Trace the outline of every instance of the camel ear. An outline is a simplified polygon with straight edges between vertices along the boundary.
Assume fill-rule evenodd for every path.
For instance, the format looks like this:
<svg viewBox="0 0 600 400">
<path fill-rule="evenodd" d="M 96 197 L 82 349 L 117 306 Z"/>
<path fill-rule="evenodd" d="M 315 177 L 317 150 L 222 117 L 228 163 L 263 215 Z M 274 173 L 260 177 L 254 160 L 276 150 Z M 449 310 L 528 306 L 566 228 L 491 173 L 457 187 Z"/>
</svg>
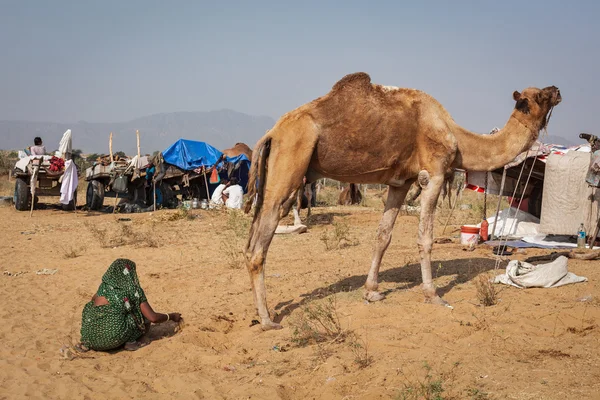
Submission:
<svg viewBox="0 0 600 400">
<path fill-rule="evenodd" d="M 513 94 L 513 98 L 516 102 L 517 101 L 521 98 L 521 94 L 517 91 L 514 91 Z"/>
<path fill-rule="evenodd" d="M 515 108 L 525 114 L 529 114 L 530 110 L 527 98 L 522 98 L 518 100 L 515 106 Z"/>
</svg>

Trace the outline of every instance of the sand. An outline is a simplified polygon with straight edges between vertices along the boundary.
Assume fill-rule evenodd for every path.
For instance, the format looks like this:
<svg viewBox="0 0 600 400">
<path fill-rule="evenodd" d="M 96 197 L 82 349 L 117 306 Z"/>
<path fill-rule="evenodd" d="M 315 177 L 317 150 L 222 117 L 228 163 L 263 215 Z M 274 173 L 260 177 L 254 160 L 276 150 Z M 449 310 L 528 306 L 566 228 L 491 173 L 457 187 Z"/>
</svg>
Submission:
<svg viewBox="0 0 600 400">
<path fill-rule="evenodd" d="M 497 306 L 479 307 L 474 282 L 480 274 L 495 270 L 495 262 L 487 246 L 468 253 L 459 243 L 436 244 L 433 251 L 435 284 L 454 309 L 424 304 L 419 285 L 421 281 L 416 244 L 417 216 L 399 216 L 393 239 L 382 265 L 381 281 L 388 298 L 372 305 L 361 300 L 380 208 L 354 207 L 319 207 L 307 234 L 275 236 L 266 267 L 269 302 L 285 329 L 265 332 L 251 325 L 255 316 L 247 271 L 237 263 L 249 217 L 197 210 L 189 217 L 177 211 L 130 215 L 35 210 L 33 218 L 12 208 L 0 207 L 0 274 L 0 297 L 0 399 L 45 398 L 60 399 L 133 398 L 156 399 L 413 399 L 600 399 L 599 261 L 569 260 L 569 270 L 589 278 L 589 282 L 552 289 L 501 288 Z M 149 345 L 135 352 L 91 352 L 72 357 L 70 352 L 59 350 L 78 342 L 82 307 L 93 295 L 107 266 L 117 257 L 129 257 L 137 263 L 141 283 L 153 308 L 160 312 L 181 312 L 186 322 L 176 334 L 174 323 L 153 326 Z M 296 323 L 309 307 L 332 305 L 347 339 L 300 346 L 293 340 Z M 325 249 L 335 245 L 333 227 L 347 228 L 342 249 Z M 539 250 L 529 250 L 515 259 L 545 253 Z M 52 276 L 35 274 L 42 269 L 57 270 Z"/>
</svg>

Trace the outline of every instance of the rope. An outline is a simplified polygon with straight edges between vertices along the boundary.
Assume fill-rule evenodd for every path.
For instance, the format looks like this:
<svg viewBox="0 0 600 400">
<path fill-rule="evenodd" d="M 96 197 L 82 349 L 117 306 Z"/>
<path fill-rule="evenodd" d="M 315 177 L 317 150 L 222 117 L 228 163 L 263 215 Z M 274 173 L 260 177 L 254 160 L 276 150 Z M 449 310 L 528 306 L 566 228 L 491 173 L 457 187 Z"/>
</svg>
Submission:
<svg viewBox="0 0 600 400">
<path fill-rule="evenodd" d="M 536 162 L 538 158 L 538 154 L 542 144 L 540 141 L 530 170 L 526 181 L 521 194 L 514 218 L 509 229 L 511 233 L 517 220 L 521 205 L 533 171 Z M 507 236 L 499 242 L 502 243 L 498 246 L 498 250 L 495 265 L 495 270 L 499 269 L 499 266 L 501 261 L 500 254 L 503 253 L 507 246 L 508 239 Z M 512 199 L 515 195 L 520 182 L 526 161 L 526 159 L 524 159 L 520 174 L 514 189 Z M 510 213 L 510 207 L 508 211 L 503 225 L 502 232 L 503 234 L 506 221 L 509 217 Z"/>
</svg>

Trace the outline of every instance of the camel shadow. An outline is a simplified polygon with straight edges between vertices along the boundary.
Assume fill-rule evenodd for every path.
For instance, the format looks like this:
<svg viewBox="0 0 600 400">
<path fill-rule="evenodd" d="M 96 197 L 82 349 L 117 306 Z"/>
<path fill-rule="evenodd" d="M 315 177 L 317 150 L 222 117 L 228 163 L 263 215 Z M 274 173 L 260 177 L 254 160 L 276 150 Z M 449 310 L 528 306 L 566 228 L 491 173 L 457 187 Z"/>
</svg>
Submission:
<svg viewBox="0 0 600 400">
<path fill-rule="evenodd" d="M 468 282 L 481 273 L 493 270 L 496 265 L 495 259 L 481 258 L 467 258 L 432 262 L 432 272 L 434 279 L 446 276 L 453 276 L 444 286 L 437 287 L 437 292 L 442 297 L 453 289 L 456 285 Z M 273 321 L 278 323 L 297 309 L 317 299 L 337 293 L 361 290 L 367 278 L 367 274 L 348 277 L 327 286 L 318 288 L 309 293 L 301 294 L 302 299 L 296 303 L 292 300 L 278 303 L 275 307 L 277 314 Z M 410 289 L 421 285 L 422 281 L 420 263 L 415 263 L 386 270 L 379 273 L 379 282 L 397 283 L 396 287 L 381 292 L 384 296 L 393 292 Z"/>
</svg>

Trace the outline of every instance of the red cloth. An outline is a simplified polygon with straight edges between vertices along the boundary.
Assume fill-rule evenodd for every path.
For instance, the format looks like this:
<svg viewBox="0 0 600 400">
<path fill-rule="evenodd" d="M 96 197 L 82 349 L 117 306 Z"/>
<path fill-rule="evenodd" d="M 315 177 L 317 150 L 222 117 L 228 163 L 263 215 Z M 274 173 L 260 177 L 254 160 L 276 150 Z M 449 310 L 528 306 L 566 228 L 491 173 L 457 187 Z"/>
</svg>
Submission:
<svg viewBox="0 0 600 400">
<path fill-rule="evenodd" d="M 51 166 L 50 164 L 49 170 L 53 172 L 59 172 L 63 170 L 65 165 L 64 159 L 53 156 L 50 161 Z"/>
</svg>

